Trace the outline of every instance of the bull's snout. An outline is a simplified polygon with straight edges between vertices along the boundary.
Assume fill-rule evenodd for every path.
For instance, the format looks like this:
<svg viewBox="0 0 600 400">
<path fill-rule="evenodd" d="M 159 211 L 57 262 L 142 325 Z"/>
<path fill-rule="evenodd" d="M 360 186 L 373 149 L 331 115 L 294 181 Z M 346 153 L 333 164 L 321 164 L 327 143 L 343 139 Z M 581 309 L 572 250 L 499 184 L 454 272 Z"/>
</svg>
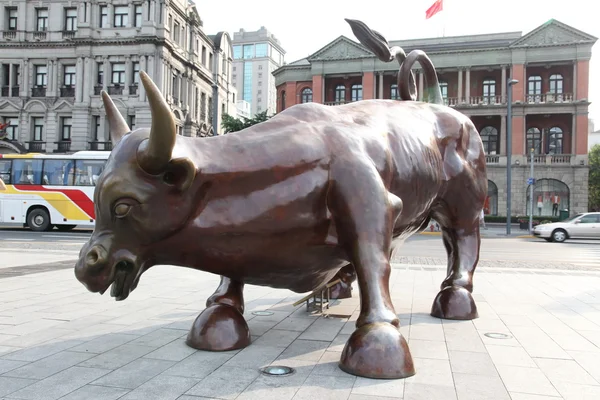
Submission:
<svg viewBox="0 0 600 400">
<path fill-rule="evenodd" d="M 87 289 L 93 292 L 102 292 L 109 286 L 109 276 L 111 272 L 109 266 L 108 253 L 104 247 L 100 245 L 96 245 L 90 246 L 88 243 L 80 252 L 79 259 L 75 267 L 75 276 L 81 283 L 85 285 Z"/>
</svg>

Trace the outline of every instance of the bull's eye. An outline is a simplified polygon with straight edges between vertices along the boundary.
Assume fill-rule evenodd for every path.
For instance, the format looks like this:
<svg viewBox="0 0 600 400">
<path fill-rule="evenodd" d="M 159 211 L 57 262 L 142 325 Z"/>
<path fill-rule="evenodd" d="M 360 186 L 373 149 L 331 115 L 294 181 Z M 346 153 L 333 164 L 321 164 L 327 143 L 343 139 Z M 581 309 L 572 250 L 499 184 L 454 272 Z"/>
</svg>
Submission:
<svg viewBox="0 0 600 400">
<path fill-rule="evenodd" d="M 124 203 L 119 203 L 114 207 L 114 211 L 115 215 L 119 218 L 125 217 L 129 212 L 131 208 L 131 205 Z"/>
<path fill-rule="evenodd" d="M 172 172 L 169 171 L 165 173 L 163 177 L 164 182 L 168 184 L 174 184 L 175 180 L 175 174 Z"/>
</svg>

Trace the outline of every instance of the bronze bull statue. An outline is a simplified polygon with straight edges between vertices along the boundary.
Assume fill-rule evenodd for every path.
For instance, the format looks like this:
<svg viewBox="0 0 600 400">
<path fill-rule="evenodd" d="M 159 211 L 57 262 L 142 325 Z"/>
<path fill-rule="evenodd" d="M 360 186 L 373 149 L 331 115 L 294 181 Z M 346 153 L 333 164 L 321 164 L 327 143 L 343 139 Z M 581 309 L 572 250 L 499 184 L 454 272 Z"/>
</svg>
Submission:
<svg viewBox="0 0 600 400">
<path fill-rule="evenodd" d="M 396 59 L 402 64 L 398 75 L 402 100 L 366 100 L 335 107 L 312 103 L 294 105 L 269 120 L 236 133 L 199 139 L 177 135 L 173 115 L 158 89 L 145 72 L 139 72 L 152 110 L 152 126 L 131 131 L 106 92 L 101 93 L 115 145 L 95 189 L 96 226 L 90 240 L 81 250 L 74 274 L 90 291 L 104 293 L 112 284 L 111 297 L 124 301 L 136 287 L 143 272 L 158 264 L 189 267 L 220 275 L 222 281 L 191 328 L 186 344 L 197 349 L 220 351 L 243 348 L 251 343 L 249 329 L 244 317 L 243 286 L 249 284 L 307 292 L 331 280 L 339 271 L 348 278 L 355 269 L 360 293 L 360 313 L 355 330 L 344 347 L 339 366 L 348 373 L 371 378 L 404 378 L 416 373 L 408 346 L 402 335 L 389 292 L 390 260 L 394 247 L 425 227 L 432 217 L 442 226 L 444 244 L 448 253 L 448 273 L 433 304 L 431 315 L 451 319 L 475 319 L 478 313 L 471 294 L 473 274 L 478 261 L 480 246 L 479 217 L 487 190 L 486 164 L 482 142 L 474 124 L 463 114 L 443 105 L 435 69 L 424 52 L 413 52 L 406 56 L 400 48 L 389 49 L 383 37 L 357 21 L 349 21 L 359 40 L 385 61 Z M 413 101 L 415 90 L 411 66 L 417 61 L 424 67 L 431 103 Z"/>
</svg>

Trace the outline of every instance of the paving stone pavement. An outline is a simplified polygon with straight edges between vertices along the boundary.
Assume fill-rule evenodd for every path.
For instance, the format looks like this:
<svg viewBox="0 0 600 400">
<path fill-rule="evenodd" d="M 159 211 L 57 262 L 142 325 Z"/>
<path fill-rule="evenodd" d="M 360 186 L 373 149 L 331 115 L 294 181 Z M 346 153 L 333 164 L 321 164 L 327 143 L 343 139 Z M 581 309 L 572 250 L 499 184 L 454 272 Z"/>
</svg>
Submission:
<svg viewBox="0 0 600 400">
<path fill-rule="evenodd" d="M 0 399 L 189 400 L 212 399 L 311 399 L 376 400 L 380 399 L 431 400 L 507 399 L 520 400 L 562 399 L 573 400 L 600 399 L 600 274 L 553 270 L 483 269 L 476 274 L 474 294 L 481 317 L 473 321 L 443 321 L 429 316 L 430 305 L 445 274 L 440 266 L 416 265 L 395 265 L 391 277 L 391 291 L 403 334 L 407 338 L 418 373 L 405 380 L 374 380 L 354 377 L 341 371 L 337 365 L 343 346 L 354 329 L 359 304 L 357 289 L 353 299 L 343 300 L 343 306 L 354 311 L 349 319 L 327 318 L 307 314 L 304 306 L 291 306 L 302 295 L 283 290 L 253 286 L 245 287 L 246 315 L 252 334 L 253 345 L 243 350 L 218 353 L 195 351 L 184 344 L 188 329 L 218 283 L 218 276 L 182 268 L 159 266 L 145 273 L 136 291 L 123 303 L 88 292 L 76 281 L 71 268 L 0 278 Z M 259 367 L 275 364 L 291 366 L 297 371 L 289 377 L 269 377 L 260 374 Z M 507 333 L 508 339 L 493 339 L 485 333 Z M 253 315 L 258 310 L 270 310 L 272 315 Z"/>
</svg>

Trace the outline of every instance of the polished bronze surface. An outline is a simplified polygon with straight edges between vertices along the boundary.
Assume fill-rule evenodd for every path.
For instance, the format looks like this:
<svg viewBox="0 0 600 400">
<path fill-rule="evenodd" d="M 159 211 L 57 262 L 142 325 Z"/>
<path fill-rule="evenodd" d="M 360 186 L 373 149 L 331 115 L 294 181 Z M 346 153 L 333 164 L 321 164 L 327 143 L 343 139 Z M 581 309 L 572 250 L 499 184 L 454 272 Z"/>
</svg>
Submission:
<svg viewBox="0 0 600 400">
<path fill-rule="evenodd" d="M 423 52 L 411 52 L 407 57 L 400 48 L 380 50 L 388 45 L 380 34 L 370 32 L 361 22 L 359 40 L 377 48 L 387 59 L 400 61 L 399 88 L 403 100 L 367 100 L 334 107 L 313 103 L 294 105 L 265 122 L 228 135 L 200 139 L 177 135 L 172 113 L 157 87 L 144 72 L 139 73 L 152 109 L 152 127 L 130 131 L 108 94 L 102 94 L 115 145 L 95 189 L 96 224 L 93 234 L 81 250 L 74 274 L 90 291 L 103 293 L 110 287 L 115 300 L 125 300 L 136 287 L 143 272 L 155 265 L 177 265 L 220 275 L 222 281 L 191 329 L 187 342 L 191 347 L 217 351 L 243 347 L 250 343 L 248 327 L 244 319 L 243 285 L 250 284 L 288 289 L 300 293 L 311 291 L 338 276 L 351 283 L 354 269 L 360 293 L 360 314 L 339 364 L 348 373 L 375 378 L 402 378 L 415 374 L 410 352 L 399 330 L 399 322 L 390 297 L 389 281 L 392 250 L 409 236 L 423 229 L 432 217 L 441 224 L 448 253 L 448 273 L 431 313 L 442 318 L 476 317 L 476 309 L 471 295 L 473 273 L 479 257 L 479 215 L 487 190 L 485 157 L 480 136 L 468 117 L 444 105 L 433 65 Z M 429 99 L 435 104 L 413 101 L 416 90 L 410 68 L 417 60 L 424 69 Z"/>
</svg>

